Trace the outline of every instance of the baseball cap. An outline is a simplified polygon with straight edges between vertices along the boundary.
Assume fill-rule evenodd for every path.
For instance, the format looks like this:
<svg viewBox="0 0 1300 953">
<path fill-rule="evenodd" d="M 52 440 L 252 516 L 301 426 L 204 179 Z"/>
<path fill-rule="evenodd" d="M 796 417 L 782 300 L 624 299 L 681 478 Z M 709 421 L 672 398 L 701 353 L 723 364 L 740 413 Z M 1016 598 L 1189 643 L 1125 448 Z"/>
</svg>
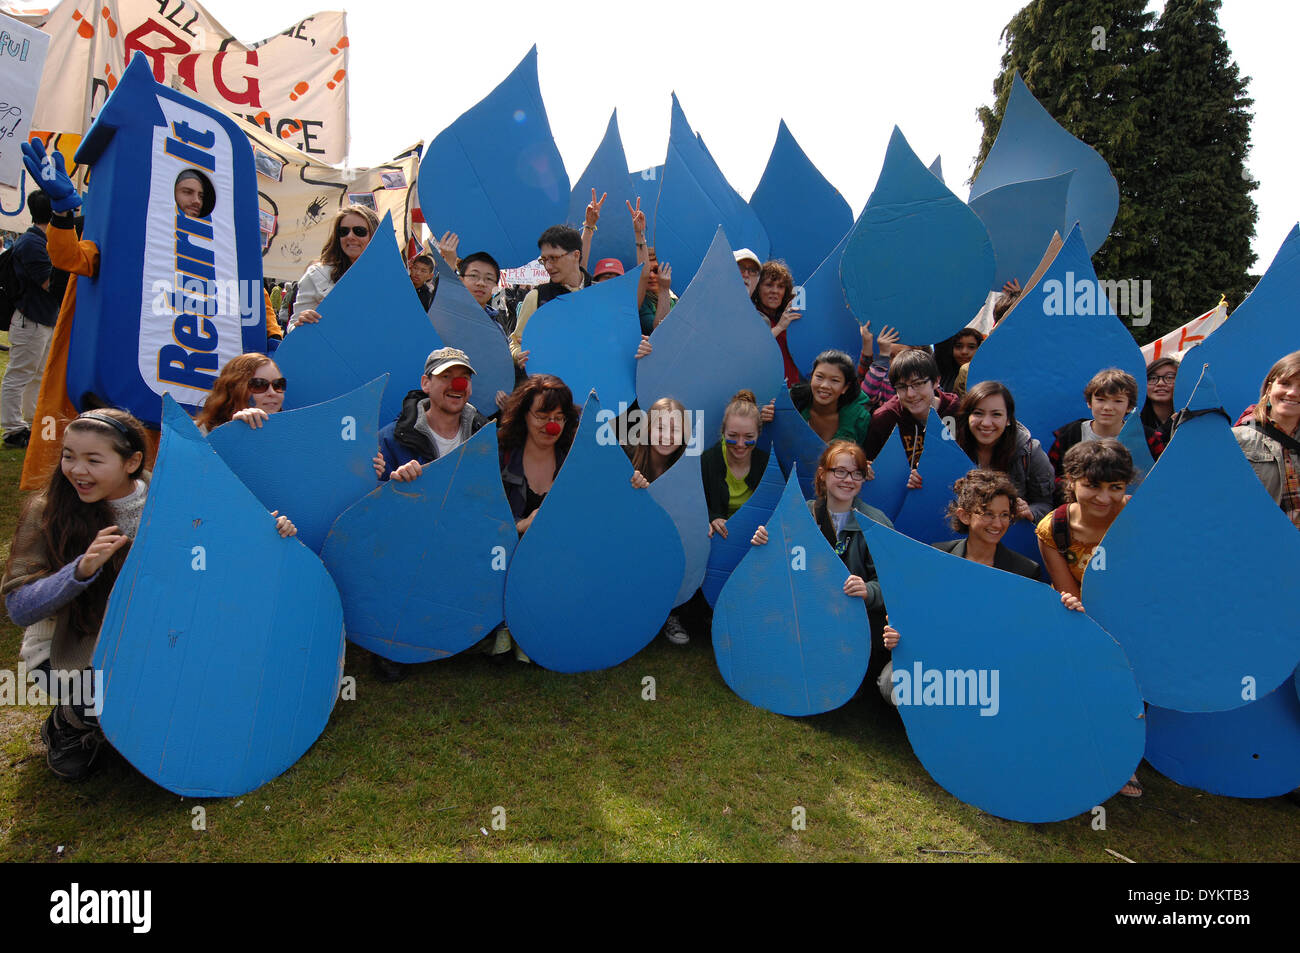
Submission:
<svg viewBox="0 0 1300 953">
<path fill-rule="evenodd" d="M 734 252 L 735 261 L 738 265 L 741 261 L 750 260 L 754 262 L 757 266 L 762 267 L 762 262 L 756 254 L 751 250 L 747 248 L 741 248 Z"/>
<path fill-rule="evenodd" d="M 467 368 L 471 375 L 475 373 L 466 353 L 458 348 L 450 347 L 446 347 L 432 351 L 426 360 L 424 376 L 436 376 L 452 366 L 461 365 Z"/>
<path fill-rule="evenodd" d="M 611 274 L 620 276 L 625 274 L 625 269 L 621 262 L 615 258 L 605 258 L 597 262 L 592 273 L 593 278 L 606 274 Z"/>
</svg>

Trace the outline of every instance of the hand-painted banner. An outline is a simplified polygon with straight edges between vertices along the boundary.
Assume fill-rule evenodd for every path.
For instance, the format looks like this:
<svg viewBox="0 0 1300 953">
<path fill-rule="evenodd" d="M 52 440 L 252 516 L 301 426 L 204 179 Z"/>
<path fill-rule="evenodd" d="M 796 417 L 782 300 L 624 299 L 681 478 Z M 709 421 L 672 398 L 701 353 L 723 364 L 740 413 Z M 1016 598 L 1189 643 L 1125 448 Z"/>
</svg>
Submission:
<svg viewBox="0 0 1300 953">
<path fill-rule="evenodd" d="M 1227 320 L 1227 305 L 1222 301 L 1215 308 L 1197 317 L 1162 337 L 1141 347 L 1142 354 L 1148 365 L 1161 357 L 1173 357 L 1181 360 L 1186 351 L 1205 340 L 1211 333 Z"/>
<path fill-rule="evenodd" d="M 325 163 L 342 163 L 346 158 L 348 138 L 347 75 L 349 47 L 344 12 L 323 12 L 309 16 L 261 43 L 250 47 L 237 40 L 194 0 L 63 0 L 42 26 L 51 37 L 49 68 L 44 72 L 34 128 L 59 133 L 82 133 L 111 94 L 136 51 L 145 55 L 156 81 L 169 86 L 174 83 L 227 114 L 257 126 Z"/>
<path fill-rule="evenodd" d="M 28 140 L 37 99 L 38 89 L 50 39 L 48 34 L 0 13 L 0 26 L 4 35 L 0 48 L 0 72 L 4 79 L 4 101 L 0 106 L 0 185 L 18 187 L 23 168 L 20 144 Z"/>
<path fill-rule="evenodd" d="M 252 154 L 246 137 L 234 121 L 190 97 L 155 83 L 142 56 L 133 62 L 76 154 L 79 162 L 95 166 L 94 182 L 85 202 L 86 237 L 100 248 L 101 262 L 98 278 L 78 278 L 76 316 L 68 355 L 68 392 L 75 405 L 119 406 L 155 427 L 160 419 L 160 397 L 167 393 L 191 409 L 204 402 L 221 368 L 236 355 L 265 348 L 266 334 Z M 181 210 L 176 201 L 176 180 L 185 170 L 201 176 L 210 195 L 196 214 Z"/>
</svg>

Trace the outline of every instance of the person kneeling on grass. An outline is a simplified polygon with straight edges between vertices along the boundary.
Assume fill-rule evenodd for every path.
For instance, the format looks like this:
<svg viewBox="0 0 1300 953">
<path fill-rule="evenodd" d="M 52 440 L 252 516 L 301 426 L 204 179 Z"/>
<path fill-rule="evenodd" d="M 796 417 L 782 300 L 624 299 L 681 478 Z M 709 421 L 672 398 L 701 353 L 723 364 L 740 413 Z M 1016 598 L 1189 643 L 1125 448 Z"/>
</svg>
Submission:
<svg viewBox="0 0 1300 953">
<path fill-rule="evenodd" d="M 29 671 L 42 671 L 52 686 L 70 678 L 92 685 L 89 667 L 111 591 L 137 531 L 146 500 L 150 475 L 144 468 L 146 437 L 143 425 L 126 411 L 109 408 L 83 413 L 68 424 L 63 437 L 61 464 L 51 475 L 46 488 L 29 498 L 19 518 L 0 590 L 12 622 L 25 628 L 20 654 Z M 47 747 L 47 763 L 54 774 L 67 781 L 83 780 L 97 768 L 104 739 L 97 722 L 99 699 L 59 697 L 39 732 Z M 288 518 L 277 517 L 276 526 L 282 537 L 297 533 Z"/>
<path fill-rule="evenodd" d="M 821 454 L 814 480 L 815 498 L 806 503 L 822 533 L 850 572 L 843 586 L 845 596 L 864 599 L 867 610 L 870 629 L 871 657 L 868 664 L 867 679 L 871 679 L 889 663 L 888 650 L 892 647 L 884 638 L 886 620 L 885 607 L 876 570 L 861 527 L 853 514 L 861 514 L 891 529 L 893 524 L 882 511 L 862 501 L 858 496 L 867 473 L 867 461 L 861 447 L 852 441 L 840 440 L 830 444 Z M 764 545 L 769 541 L 765 526 L 759 526 L 750 541 L 754 545 Z"/>
</svg>

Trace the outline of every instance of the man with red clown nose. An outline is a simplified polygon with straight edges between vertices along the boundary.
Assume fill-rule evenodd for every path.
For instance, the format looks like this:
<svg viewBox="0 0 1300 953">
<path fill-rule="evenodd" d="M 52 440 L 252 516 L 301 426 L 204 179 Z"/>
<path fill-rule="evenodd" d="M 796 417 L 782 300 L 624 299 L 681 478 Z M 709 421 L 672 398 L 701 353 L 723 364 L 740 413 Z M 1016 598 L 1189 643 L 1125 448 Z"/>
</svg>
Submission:
<svg viewBox="0 0 1300 953">
<path fill-rule="evenodd" d="M 488 420 L 468 401 L 472 391 L 471 379 L 474 371 L 465 352 L 456 348 L 444 347 L 430 353 L 426 360 L 420 389 L 407 392 L 399 418 L 381 429 L 378 436 L 379 450 L 373 461 L 378 480 L 412 481 L 420 475 L 424 466 L 452 451 L 485 425 Z"/>
</svg>

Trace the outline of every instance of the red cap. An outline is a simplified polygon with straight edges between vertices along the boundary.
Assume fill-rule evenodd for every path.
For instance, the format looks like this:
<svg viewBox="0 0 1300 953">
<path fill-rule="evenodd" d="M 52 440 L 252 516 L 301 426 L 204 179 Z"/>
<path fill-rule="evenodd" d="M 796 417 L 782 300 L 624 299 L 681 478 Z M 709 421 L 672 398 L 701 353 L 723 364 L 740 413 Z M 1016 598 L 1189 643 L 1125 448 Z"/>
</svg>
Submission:
<svg viewBox="0 0 1300 953">
<path fill-rule="evenodd" d="M 593 278 L 606 274 L 621 276 L 625 274 L 624 266 L 617 258 L 606 258 L 597 262 L 592 273 Z"/>
</svg>

